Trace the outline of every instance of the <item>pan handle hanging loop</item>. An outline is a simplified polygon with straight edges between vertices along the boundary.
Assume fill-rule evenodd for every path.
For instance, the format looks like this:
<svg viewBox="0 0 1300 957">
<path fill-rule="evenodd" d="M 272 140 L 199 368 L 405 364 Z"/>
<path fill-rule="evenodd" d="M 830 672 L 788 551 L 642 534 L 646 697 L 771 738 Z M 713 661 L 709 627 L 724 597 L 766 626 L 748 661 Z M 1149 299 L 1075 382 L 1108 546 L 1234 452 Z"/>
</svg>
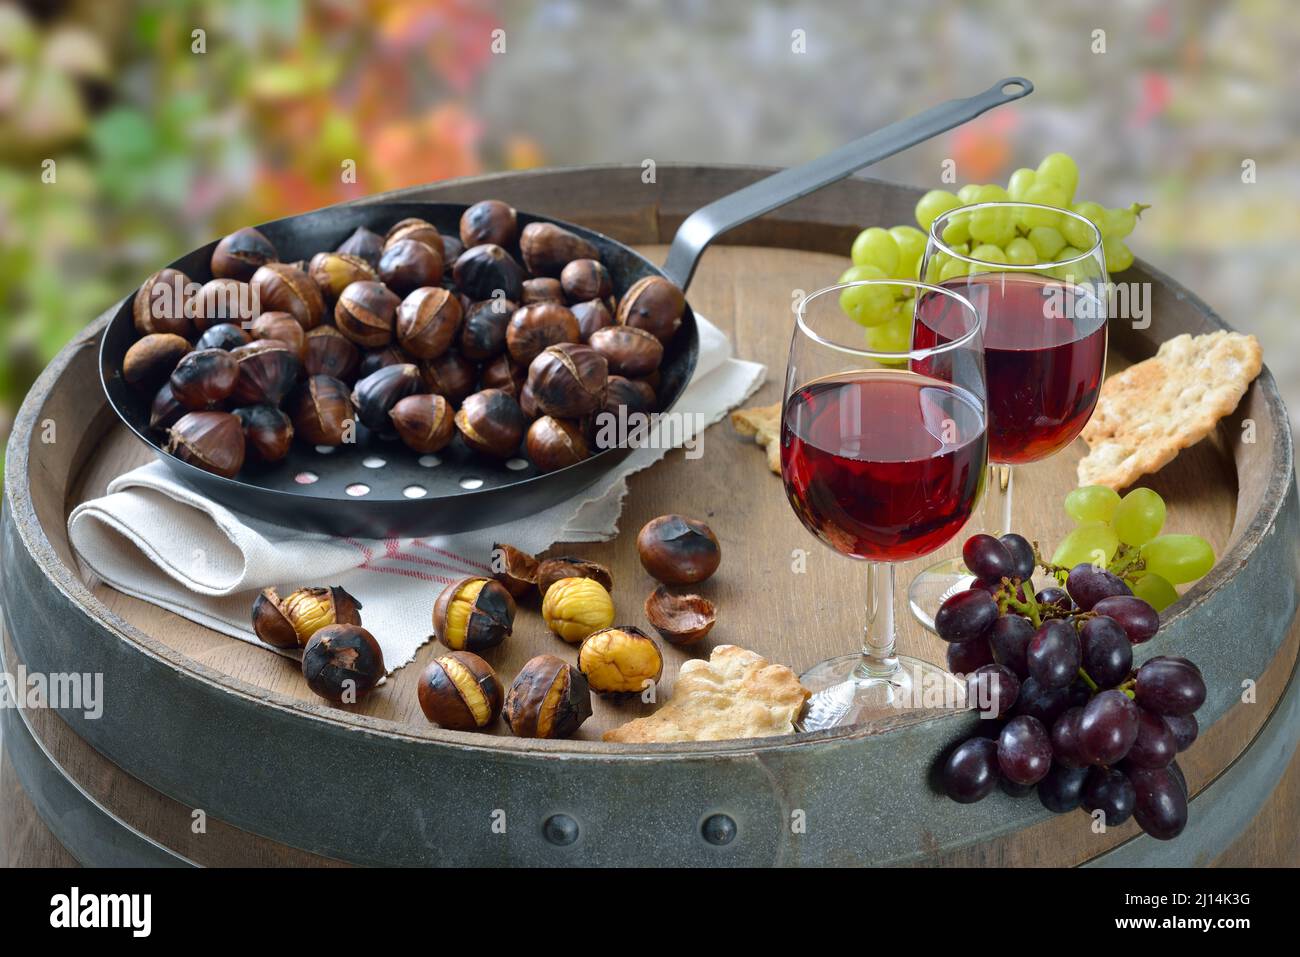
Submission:
<svg viewBox="0 0 1300 957">
<path fill-rule="evenodd" d="M 1034 91 L 1033 83 L 1022 77 L 1007 77 L 985 91 L 967 98 L 951 100 L 867 135 L 803 165 L 781 171 L 715 201 L 692 213 L 681 225 L 672 242 L 663 272 L 684 291 L 692 279 L 701 253 L 719 235 L 844 178 L 858 170 L 969 121 L 995 107 L 1023 98 Z"/>
</svg>

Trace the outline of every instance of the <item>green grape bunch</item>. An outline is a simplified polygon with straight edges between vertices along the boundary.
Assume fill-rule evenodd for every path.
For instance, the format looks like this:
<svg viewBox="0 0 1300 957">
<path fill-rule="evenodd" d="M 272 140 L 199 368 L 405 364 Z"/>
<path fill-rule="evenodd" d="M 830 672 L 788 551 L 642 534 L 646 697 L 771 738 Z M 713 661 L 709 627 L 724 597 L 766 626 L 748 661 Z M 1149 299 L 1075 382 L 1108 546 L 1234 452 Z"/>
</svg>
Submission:
<svg viewBox="0 0 1300 957">
<path fill-rule="evenodd" d="M 956 253 L 988 263 L 1027 266 L 1079 257 L 1094 242 L 1092 232 L 1075 218 L 1052 211 L 1068 209 L 1092 222 L 1101 234 L 1107 270 L 1112 274 L 1128 269 L 1134 257 L 1123 240 L 1132 233 L 1145 204 L 1109 209 L 1093 201 L 1074 201 L 1080 173 L 1074 159 L 1060 152 L 1045 156 L 1036 169 L 1020 168 L 1011 175 L 1006 188 L 993 184 L 967 184 L 954 193 L 938 189 L 927 192 L 914 207 L 917 226 L 869 227 L 857 235 L 850 250 L 852 265 L 839 277 L 840 284 L 873 279 L 918 279 L 929 230 L 935 219 L 952 210 L 979 203 L 1015 201 L 1052 207 L 1040 210 L 976 210 L 969 216 L 954 217 L 943 232 L 943 239 Z M 843 290 L 839 301 L 843 311 L 866 329 L 867 348 L 887 352 L 904 351 L 910 344 L 913 296 L 901 293 L 902 287 L 875 288 L 868 286 Z M 940 282 L 967 274 L 971 265 L 954 259 L 939 266 L 937 277 Z"/>
</svg>

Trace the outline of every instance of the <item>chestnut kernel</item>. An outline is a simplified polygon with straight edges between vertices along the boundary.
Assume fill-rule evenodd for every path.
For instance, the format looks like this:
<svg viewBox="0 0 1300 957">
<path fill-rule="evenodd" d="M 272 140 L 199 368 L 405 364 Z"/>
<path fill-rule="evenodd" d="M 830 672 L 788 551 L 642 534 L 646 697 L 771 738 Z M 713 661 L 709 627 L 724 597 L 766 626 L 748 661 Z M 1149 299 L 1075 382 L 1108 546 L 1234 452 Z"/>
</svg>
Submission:
<svg viewBox="0 0 1300 957">
<path fill-rule="evenodd" d="M 511 634 L 516 612 L 515 600 L 501 583 L 493 579 L 481 577 L 466 577 L 446 586 L 435 601 L 432 617 L 434 636 L 447 647 L 453 650 L 481 651 L 498 645 Z"/>
<path fill-rule="evenodd" d="M 232 394 L 239 376 L 239 365 L 232 353 L 218 349 L 189 352 L 180 360 L 170 377 L 169 382 L 174 398 L 188 410 L 198 410 L 216 408 Z"/>
<path fill-rule="evenodd" d="M 592 713 L 590 691 L 586 678 L 575 668 L 559 658 L 551 655 L 539 655 L 529 660 L 515 678 L 506 694 L 502 715 L 514 736 L 526 738 L 555 739 L 571 736 Z"/>
<path fill-rule="evenodd" d="M 536 587 L 539 562 L 535 557 L 513 546 L 504 544 L 494 544 L 491 556 L 491 565 L 494 576 L 514 598 L 518 599 Z"/>
<path fill-rule="evenodd" d="M 241 327 L 231 323 L 222 323 L 210 327 L 199 337 L 195 345 L 195 350 L 216 349 L 232 350 L 242 345 L 246 345 L 250 340 L 249 336 Z"/>
<path fill-rule="evenodd" d="M 278 254 L 274 246 L 266 236 L 254 227 L 244 227 L 222 238 L 215 248 L 210 261 L 211 274 L 217 278 L 231 278 L 243 281 L 249 281 L 259 268 L 278 259 Z"/>
<path fill-rule="evenodd" d="M 492 724 L 500 714 L 503 706 L 504 692 L 500 680 L 489 664 L 479 656 L 467 651 L 453 651 L 435 658 L 421 675 L 417 690 L 419 703 L 427 719 L 445 729 L 464 731 L 478 731 Z"/>
<path fill-rule="evenodd" d="M 355 412 L 352 405 L 348 386 L 338 379 L 325 375 L 313 375 L 289 398 L 288 409 L 297 435 L 311 445 L 338 446 L 355 440 Z"/>
<path fill-rule="evenodd" d="M 399 295 L 405 295 L 422 286 L 438 286 L 442 281 L 444 266 L 441 251 L 429 242 L 411 238 L 403 238 L 386 244 L 377 268 L 380 279 Z"/>
<path fill-rule="evenodd" d="M 692 584 L 705 580 L 715 572 L 720 563 L 721 551 L 717 538 L 705 523 L 679 515 L 670 514 L 651 519 L 640 531 L 637 538 L 637 549 L 642 565 L 651 576 L 667 584 Z"/>
<path fill-rule="evenodd" d="M 313 586 L 297 589 L 284 599 L 281 606 L 284 614 L 294 630 L 299 646 L 305 646 L 313 635 L 322 628 L 337 625 L 361 625 L 360 603 L 340 586 Z"/>
<path fill-rule="evenodd" d="M 205 283 L 197 292 L 192 303 L 194 329 L 202 332 L 220 323 L 231 323 L 241 326 L 252 320 L 258 311 L 252 288 L 248 283 L 231 278 L 218 278 Z"/>
<path fill-rule="evenodd" d="M 658 682 L 663 670 L 663 656 L 658 644 L 638 628 L 628 625 L 605 628 L 593 633 L 583 640 L 578 652 L 577 661 L 579 670 L 587 679 L 591 690 L 601 695 L 623 697 L 641 694 L 648 687 Z"/>
<path fill-rule="evenodd" d="M 513 313 L 507 329 L 506 340 L 508 350 L 512 358 L 521 365 L 528 366 L 536 356 L 549 346 L 564 342 L 578 343 L 580 333 L 576 317 L 568 308 L 557 303 L 545 302 L 522 307 Z"/>
<path fill-rule="evenodd" d="M 431 359 L 447 351 L 461 325 L 462 311 L 459 301 L 449 290 L 440 287 L 426 286 L 414 290 L 400 302 L 396 316 L 396 334 L 401 347 L 410 355 L 418 359 Z"/>
<path fill-rule="evenodd" d="M 660 585 L 647 598 L 644 605 L 645 614 L 650 623 L 665 640 L 674 645 L 683 646 L 694 644 L 707 635 L 716 622 L 716 611 L 713 603 L 699 594 L 673 595 L 664 585 Z"/>
<path fill-rule="evenodd" d="M 189 338 L 193 332 L 192 318 L 194 307 L 190 292 L 191 280 L 183 272 L 169 267 L 156 272 L 145 281 L 137 291 L 132 306 L 134 328 L 141 335 L 156 333 L 170 333 Z"/>
<path fill-rule="evenodd" d="M 474 246 L 465 250 L 453 265 L 453 279 L 458 289 L 475 301 L 481 301 L 501 297 L 513 302 L 521 301 L 524 275 L 522 268 L 506 250 L 497 244 L 486 243 Z"/>
<path fill-rule="evenodd" d="M 666 345 L 680 326 L 686 303 L 681 289 L 664 277 L 647 275 L 630 287 L 619 303 L 616 318 L 619 324 L 645 329 L 653 334 Z"/>
<path fill-rule="evenodd" d="M 604 356 L 589 346 L 575 343 L 563 343 L 547 347 L 530 363 L 527 383 L 537 407 L 545 414 L 560 418 L 576 418 L 590 414 L 603 405 L 608 375 L 608 363 Z"/>
<path fill-rule="evenodd" d="M 523 286 L 521 304 L 526 305 L 543 302 L 556 302 L 564 305 L 565 300 L 563 290 L 559 280 L 551 277 L 538 277 L 525 280 Z"/>
<path fill-rule="evenodd" d="M 368 349 L 376 349 L 387 345 L 392 341 L 397 309 L 401 301 L 395 293 L 382 283 L 370 279 L 350 283 L 340 294 L 334 310 L 335 323 L 340 332 L 358 346 Z"/>
<path fill-rule="evenodd" d="M 390 410 L 402 399 L 418 392 L 422 386 L 422 380 L 418 369 L 414 364 L 406 363 L 385 367 L 357 382 L 352 394 L 352 404 L 356 411 L 360 422 L 378 434 L 392 435 L 394 431 L 389 415 Z"/>
<path fill-rule="evenodd" d="M 306 334 L 301 325 L 287 312 L 264 312 L 254 320 L 249 327 L 253 340 L 271 340 L 283 343 L 296 355 L 301 359 L 304 353 Z"/>
<path fill-rule="evenodd" d="M 550 223 L 534 222 L 524 227 L 519 238 L 520 249 L 526 268 L 535 276 L 558 278 L 566 265 L 577 259 L 599 259 L 599 253 L 591 243 L 568 230 Z"/>
<path fill-rule="evenodd" d="M 379 683 L 386 671 L 381 648 L 371 633 L 358 625 L 337 624 L 322 628 L 311 637 L 302 653 L 302 672 L 310 689 L 318 695 L 335 703 L 352 704 L 357 702 Z"/>
<path fill-rule="evenodd" d="M 351 379 L 357 372 L 362 358 L 356 345 L 333 326 L 320 326 L 306 334 L 303 350 L 303 369 L 308 376 L 325 375 L 344 380 Z"/>
<path fill-rule="evenodd" d="M 544 591 L 541 610 L 543 619 L 551 631 L 568 643 L 578 643 L 594 632 L 612 625 L 615 612 L 612 598 L 604 586 L 594 578 L 572 577 L 557 580 Z"/>
<path fill-rule="evenodd" d="M 376 233 L 363 226 L 359 226 L 337 249 L 338 253 L 355 256 L 366 261 L 372 267 L 376 267 L 383 248 L 383 238 Z"/>
<path fill-rule="evenodd" d="M 325 314 L 325 304 L 320 288 L 305 271 L 283 263 L 273 262 L 259 267 L 251 279 L 251 285 L 261 312 L 286 312 L 291 314 L 305 330 L 310 330 L 321 323 Z"/>
<path fill-rule="evenodd" d="M 360 256 L 342 252 L 322 252 L 317 254 L 310 260 L 308 273 L 328 299 L 335 300 L 349 284 L 356 281 L 375 280 L 379 277 L 375 266 Z"/>
<path fill-rule="evenodd" d="M 430 394 L 414 394 L 399 400 L 389 412 L 390 419 L 400 439 L 408 448 L 423 454 L 435 453 L 447 446 L 455 435 L 453 412 L 450 405 L 444 397 Z"/>
<path fill-rule="evenodd" d="M 227 478 L 233 478 L 243 466 L 245 455 L 245 446 L 241 423 L 233 414 L 216 411 L 196 411 L 185 414 L 168 430 L 164 450 L 186 463 Z"/>
<path fill-rule="evenodd" d="M 179 362 L 191 350 L 190 343 L 183 337 L 170 333 L 152 333 L 138 340 L 129 347 L 124 357 L 122 374 L 128 385 L 147 391 L 155 390 L 167 381 Z"/>
<path fill-rule="evenodd" d="M 570 302 L 583 302 L 591 300 L 601 300 L 610 296 L 613 290 L 611 277 L 603 264 L 594 258 L 588 259 L 574 259 L 565 265 L 560 274 L 559 280 L 566 300 Z"/>
<path fill-rule="evenodd" d="M 459 404 L 474 391 L 475 381 L 475 367 L 455 351 L 449 351 L 434 359 L 420 361 L 419 367 L 425 388 L 431 393 L 443 396 L 454 406 Z"/>
<path fill-rule="evenodd" d="M 515 304 L 503 299 L 494 299 L 473 304 L 466 313 L 459 337 L 459 348 L 462 355 L 473 361 L 484 361 L 494 358 L 505 351 L 506 331 L 512 315 L 518 308 Z"/>
<path fill-rule="evenodd" d="M 265 588 L 254 601 L 251 615 L 253 630 L 258 639 L 274 647 L 285 649 L 299 647 L 298 637 L 293 625 L 285 614 L 281 600 L 274 588 Z"/>
<path fill-rule="evenodd" d="M 657 337 L 648 331 L 637 327 L 624 325 L 613 325 L 594 331 L 588 340 L 588 345 L 606 358 L 611 372 L 633 378 L 647 375 L 659 367 L 664 353 L 663 345 Z"/>
<path fill-rule="evenodd" d="M 484 244 L 492 244 L 504 247 L 512 245 L 517 237 L 516 210 L 500 200 L 484 200 L 469 206 L 462 215 L 459 226 L 459 235 L 464 246 L 468 248 Z"/>
<path fill-rule="evenodd" d="M 442 261 L 446 256 L 442 236 L 432 224 L 422 219 L 413 217 L 401 220 L 390 228 L 384 238 L 384 249 L 386 250 L 400 242 L 407 241 L 415 241 L 424 243 L 434 250 Z"/>
<path fill-rule="evenodd" d="M 228 352 L 238 363 L 238 376 L 231 397 L 238 406 L 263 404 L 277 406 L 294 387 L 301 371 L 301 362 L 295 352 L 285 343 L 277 340 L 257 340 Z"/>
<path fill-rule="evenodd" d="M 551 585 L 564 578 L 589 578 L 598 582 L 607 591 L 612 591 L 613 585 L 611 572 L 604 566 L 595 562 L 571 556 L 562 556 L 541 560 L 536 570 L 535 580 L 540 594 L 544 596 Z"/>
<path fill-rule="evenodd" d="M 527 423 L 517 401 L 503 390 L 488 389 L 467 396 L 455 416 L 455 424 L 466 444 L 476 451 L 497 458 L 507 458 L 517 450 L 524 435 Z"/>
<path fill-rule="evenodd" d="M 278 462 L 287 456 L 292 443 L 294 432 L 291 420 L 283 411 L 271 405 L 259 405 L 236 409 L 234 414 L 239 417 L 243 429 L 247 457 L 253 460 L 268 463 Z"/>
<path fill-rule="evenodd" d="M 571 311 L 578 320 L 579 326 L 580 340 L 584 342 L 588 341 L 591 335 L 599 329 L 614 325 L 614 318 L 609 309 L 602 300 L 595 299 L 589 301 L 576 303 L 570 307 Z"/>
<path fill-rule="evenodd" d="M 543 416 L 534 421 L 527 431 L 526 448 L 529 459 L 545 473 L 579 463 L 591 455 L 588 443 L 582 432 L 574 423 L 548 416 Z"/>
</svg>

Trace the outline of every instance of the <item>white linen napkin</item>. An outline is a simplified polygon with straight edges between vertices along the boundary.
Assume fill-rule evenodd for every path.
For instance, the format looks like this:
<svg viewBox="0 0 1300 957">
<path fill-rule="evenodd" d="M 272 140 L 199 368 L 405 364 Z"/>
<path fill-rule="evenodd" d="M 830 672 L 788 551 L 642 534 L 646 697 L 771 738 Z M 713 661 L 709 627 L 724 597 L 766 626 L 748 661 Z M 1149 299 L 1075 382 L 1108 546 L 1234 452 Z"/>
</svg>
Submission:
<svg viewBox="0 0 1300 957">
<path fill-rule="evenodd" d="M 751 395 L 765 379 L 765 366 L 731 357 L 731 342 L 710 322 L 698 316 L 700 347 L 696 372 L 672 411 L 687 414 L 661 422 L 657 439 L 633 451 L 621 464 L 575 497 L 530 517 L 488 529 L 416 539 L 368 540 L 336 538 L 277 526 L 233 512 L 178 481 L 158 460 L 113 479 L 106 496 L 77 505 L 68 519 L 71 544 L 88 569 L 109 586 L 215 630 L 260 645 L 250 629 L 252 599 L 265 587 L 291 590 L 302 585 L 340 585 L 363 602 L 362 620 L 380 643 L 389 672 L 411 661 L 425 640 L 433 602 L 442 585 L 465 575 L 486 572 L 492 544 L 503 541 L 535 553 L 557 542 L 602 541 L 615 536 L 629 474 L 654 464 L 673 446 L 693 443 L 700 431 Z"/>
</svg>

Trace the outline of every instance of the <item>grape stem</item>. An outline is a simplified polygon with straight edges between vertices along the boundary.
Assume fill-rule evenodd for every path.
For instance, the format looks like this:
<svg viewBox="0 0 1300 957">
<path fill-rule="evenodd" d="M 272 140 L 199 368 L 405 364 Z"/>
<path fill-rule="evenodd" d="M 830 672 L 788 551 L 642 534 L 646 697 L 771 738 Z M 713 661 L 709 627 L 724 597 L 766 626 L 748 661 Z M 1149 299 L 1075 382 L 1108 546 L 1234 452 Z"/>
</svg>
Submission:
<svg viewBox="0 0 1300 957">
<path fill-rule="evenodd" d="M 1034 595 L 1028 594 L 1027 600 L 1021 601 L 1016 596 L 1021 584 L 1020 580 L 1003 577 L 1002 581 L 1001 596 L 998 601 L 1000 614 L 1005 614 L 1008 607 L 1029 618 L 1037 630 L 1042 624 L 1041 608 Z"/>
<path fill-rule="evenodd" d="M 1088 674 L 1084 668 L 1080 667 L 1078 670 L 1078 675 L 1094 694 L 1098 693 L 1099 687 L 1093 679 Z"/>
<path fill-rule="evenodd" d="M 1134 572 L 1145 571 L 1145 560 L 1141 555 L 1140 549 L 1126 544 L 1121 544 L 1108 566 L 1108 571 L 1122 579 L 1129 579 Z"/>
<path fill-rule="evenodd" d="M 1049 562 L 1042 556 L 1039 543 L 1035 540 L 1032 544 L 1035 563 L 1047 573 L 1056 578 L 1059 585 L 1064 586 L 1068 577 L 1069 569 L 1063 566 L 1053 564 Z"/>
</svg>

